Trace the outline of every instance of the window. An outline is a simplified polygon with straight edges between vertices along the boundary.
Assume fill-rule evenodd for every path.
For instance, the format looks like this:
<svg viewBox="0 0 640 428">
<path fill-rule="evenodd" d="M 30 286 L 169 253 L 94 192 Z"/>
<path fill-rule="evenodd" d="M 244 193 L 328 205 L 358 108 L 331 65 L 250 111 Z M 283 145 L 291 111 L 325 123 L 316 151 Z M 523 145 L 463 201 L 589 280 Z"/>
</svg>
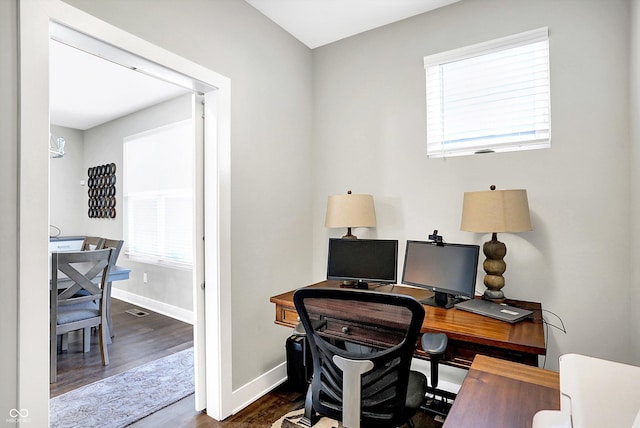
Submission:
<svg viewBox="0 0 640 428">
<path fill-rule="evenodd" d="M 194 138 L 192 120 L 187 120 L 124 138 L 124 193 L 125 215 L 125 251 L 131 259 L 143 262 L 190 268 L 193 262 L 194 210 Z"/>
<path fill-rule="evenodd" d="M 426 77 L 427 123 L 427 153 L 429 157 L 445 157 L 481 153 L 546 148 L 550 147 L 550 95 L 548 29 L 543 28 L 471 46 L 424 57 Z"/>
</svg>

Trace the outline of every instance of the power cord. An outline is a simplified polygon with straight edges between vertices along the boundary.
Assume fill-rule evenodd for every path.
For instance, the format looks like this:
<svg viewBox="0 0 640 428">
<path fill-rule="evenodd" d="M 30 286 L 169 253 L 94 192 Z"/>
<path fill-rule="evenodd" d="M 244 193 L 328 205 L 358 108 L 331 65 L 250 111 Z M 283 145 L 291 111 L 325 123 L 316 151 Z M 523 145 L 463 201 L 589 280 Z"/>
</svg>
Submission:
<svg viewBox="0 0 640 428">
<path fill-rule="evenodd" d="M 546 309 L 542 309 L 543 312 L 547 312 L 552 315 L 556 317 L 560 322 L 560 326 L 549 323 L 543 315 L 542 320 L 545 326 L 545 348 L 547 348 L 549 335 L 549 327 L 555 328 L 565 334 L 567 333 L 564 323 L 561 317 L 553 312 Z M 545 368 L 546 364 L 546 360 L 547 356 L 546 357 L 546 353 L 543 359 L 543 364 L 542 368 Z"/>
<path fill-rule="evenodd" d="M 60 236 L 61 232 L 61 229 L 56 226 L 52 225 L 49 225 L 49 226 L 57 231 L 56 234 L 52 235 L 49 236 L 51 237 L 56 237 Z"/>
</svg>

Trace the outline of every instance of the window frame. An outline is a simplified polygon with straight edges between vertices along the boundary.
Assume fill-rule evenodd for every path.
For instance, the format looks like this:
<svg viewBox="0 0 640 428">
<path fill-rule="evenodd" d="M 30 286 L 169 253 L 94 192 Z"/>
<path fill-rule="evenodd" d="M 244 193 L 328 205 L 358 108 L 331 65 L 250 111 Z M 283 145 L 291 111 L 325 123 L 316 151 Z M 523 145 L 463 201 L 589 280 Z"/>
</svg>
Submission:
<svg viewBox="0 0 640 428">
<path fill-rule="evenodd" d="M 167 256 L 165 241 L 161 239 L 158 248 L 162 250 L 162 254 L 152 255 L 132 251 L 135 239 L 131 237 L 129 224 L 130 218 L 130 205 L 132 201 L 154 200 L 159 202 L 163 208 L 157 207 L 155 213 L 158 220 L 155 226 L 165 228 L 166 200 L 172 198 L 188 197 L 190 208 L 191 230 L 194 226 L 195 206 L 195 188 L 192 181 L 192 188 L 155 189 L 144 191 L 132 192 L 128 190 L 126 180 L 124 180 L 123 198 L 124 208 L 124 227 L 125 245 L 124 252 L 131 261 L 186 270 L 191 270 L 195 263 L 193 250 L 191 248 L 190 261 L 186 262 Z M 137 139 L 144 138 L 180 127 L 184 127 L 187 132 L 193 133 L 192 125 L 193 119 L 189 118 L 162 125 L 142 132 L 127 136 L 123 140 L 123 175 L 126 176 L 131 166 L 127 164 L 126 145 Z M 190 135 L 189 141 L 195 140 L 194 136 Z M 158 238 L 167 234 L 158 233 Z M 192 151 L 190 156 L 194 157 L 196 153 Z M 190 236 L 194 234 L 192 230 Z"/>
<path fill-rule="evenodd" d="M 486 153 L 547 148 L 551 147 L 551 107 L 548 26 L 509 36 L 430 55 L 424 57 L 426 91 L 427 125 L 427 154 L 429 158 L 441 158 Z M 483 135 L 478 133 L 477 137 L 453 142 L 445 141 L 445 126 L 443 122 L 444 110 L 443 103 L 444 91 L 442 81 L 442 67 L 446 64 L 471 59 L 537 43 L 543 43 L 541 50 L 546 56 L 543 66 L 536 66 L 545 73 L 542 85 L 535 85 L 534 96 L 541 98 L 544 104 L 542 109 L 544 113 L 539 121 L 536 115 L 532 115 L 533 125 L 528 137 L 523 133 L 504 134 L 497 138 L 489 133 Z M 496 140 L 491 142 L 492 137 Z"/>
</svg>

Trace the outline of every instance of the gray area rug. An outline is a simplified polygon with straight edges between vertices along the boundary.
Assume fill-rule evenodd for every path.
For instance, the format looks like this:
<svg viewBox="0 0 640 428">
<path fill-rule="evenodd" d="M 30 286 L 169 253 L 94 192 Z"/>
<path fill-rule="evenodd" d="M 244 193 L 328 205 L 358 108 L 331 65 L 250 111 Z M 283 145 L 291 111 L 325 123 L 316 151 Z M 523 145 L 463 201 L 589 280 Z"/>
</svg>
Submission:
<svg viewBox="0 0 640 428">
<path fill-rule="evenodd" d="M 50 427 L 79 428 L 95 427 L 106 428 L 115 428 L 124 427 L 189 395 L 194 393 L 194 383 L 193 348 L 191 348 L 144 365 L 65 393 L 50 400 Z"/>
</svg>

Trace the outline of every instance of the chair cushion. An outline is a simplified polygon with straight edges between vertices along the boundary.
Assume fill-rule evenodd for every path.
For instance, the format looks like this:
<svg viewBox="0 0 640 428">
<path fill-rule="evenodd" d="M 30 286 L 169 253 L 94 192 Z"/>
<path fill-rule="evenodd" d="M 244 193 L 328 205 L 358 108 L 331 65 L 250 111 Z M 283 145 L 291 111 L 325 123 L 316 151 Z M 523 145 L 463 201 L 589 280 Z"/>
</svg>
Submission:
<svg viewBox="0 0 640 428">
<path fill-rule="evenodd" d="M 406 404 L 405 405 L 407 409 L 416 410 L 421 406 L 427 391 L 427 377 L 422 373 L 414 371 L 410 371 L 406 400 Z"/>
<path fill-rule="evenodd" d="M 64 306 L 59 306 L 58 311 L 57 324 L 60 325 L 91 318 L 96 317 L 100 315 L 98 303 L 91 301 Z"/>
</svg>

